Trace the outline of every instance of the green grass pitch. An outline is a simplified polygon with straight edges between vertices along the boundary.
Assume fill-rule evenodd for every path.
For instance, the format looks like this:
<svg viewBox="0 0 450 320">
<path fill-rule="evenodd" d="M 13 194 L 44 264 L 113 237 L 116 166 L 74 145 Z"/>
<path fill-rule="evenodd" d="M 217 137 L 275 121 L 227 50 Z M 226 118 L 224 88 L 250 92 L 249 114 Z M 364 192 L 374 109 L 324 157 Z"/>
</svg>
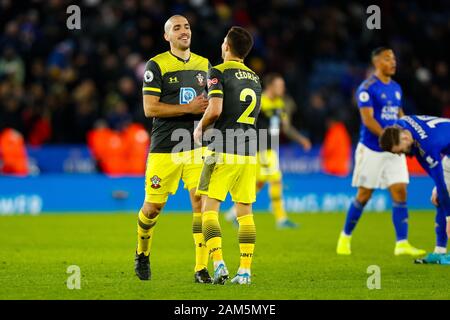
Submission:
<svg viewBox="0 0 450 320">
<path fill-rule="evenodd" d="M 152 254 L 152 281 L 142 282 L 138 280 L 133 270 L 136 216 L 132 214 L 92 214 L 0 217 L 0 299 L 450 299 L 450 266 L 428 265 L 414 265 L 412 257 L 397 257 L 393 256 L 394 242 L 394 232 L 389 213 L 365 213 L 353 237 L 353 256 L 341 257 L 335 254 L 336 241 L 344 220 L 344 214 L 311 214 L 291 215 L 293 219 L 302 225 L 298 230 L 276 230 L 271 214 L 256 214 L 257 240 L 253 266 L 253 285 L 244 287 L 230 284 L 218 286 L 193 283 L 194 247 L 191 232 L 191 214 L 162 214 L 156 228 Z M 410 219 L 410 240 L 412 244 L 430 250 L 434 247 L 434 213 L 412 211 Z M 232 275 L 238 265 L 237 230 L 222 219 L 224 257 Z M 80 266 L 82 278 L 80 290 L 69 290 L 66 285 L 68 265 Z M 367 289 L 367 268 L 371 265 L 379 265 L 381 272 L 381 290 L 371 290 Z"/>
</svg>

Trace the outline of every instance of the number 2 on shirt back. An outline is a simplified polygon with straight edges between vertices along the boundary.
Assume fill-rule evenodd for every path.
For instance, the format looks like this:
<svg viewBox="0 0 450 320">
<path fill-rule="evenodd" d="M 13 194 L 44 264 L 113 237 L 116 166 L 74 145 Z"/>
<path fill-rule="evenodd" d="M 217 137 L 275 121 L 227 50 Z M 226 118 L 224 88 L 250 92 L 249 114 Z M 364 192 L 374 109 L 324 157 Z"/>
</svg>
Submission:
<svg viewBox="0 0 450 320">
<path fill-rule="evenodd" d="M 255 124 L 255 117 L 251 117 L 250 115 L 253 111 L 256 105 L 257 99 L 255 91 L 249 88 L 246 88 L 241 91 L 240 96 L 240 101 L 242 102 L 246 102 L 246 99 L 249 95 L 251 98 L 250 104 L 248 106 L 237 120 L 238 123 L 243 123 L 253 125 Z"/>
</svg>

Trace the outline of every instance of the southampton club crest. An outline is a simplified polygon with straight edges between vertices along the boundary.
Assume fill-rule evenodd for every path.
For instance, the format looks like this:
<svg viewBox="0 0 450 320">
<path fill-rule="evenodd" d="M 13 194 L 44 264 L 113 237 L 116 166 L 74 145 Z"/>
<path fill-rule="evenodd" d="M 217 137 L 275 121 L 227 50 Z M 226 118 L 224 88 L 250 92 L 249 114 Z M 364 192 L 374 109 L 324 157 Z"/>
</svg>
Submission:
<svg viewBox="0 0 450 320">
<path fill-rule="evenodd" d="M 150 179 L 152 184 L 151 183 L 151 188 L 155 189 L 159 189 L 161 187 L 160 182 L 161 182 L 161 178 L 159 178 L 159 177 L 155 175 Z"/>
<path fill-rule="evenodd" d="M 195 76 L 199 85 L 200 86 L 204 87 L 205 85 L 205 77 L 200 73 L 199 73 Z"/>
</svg>

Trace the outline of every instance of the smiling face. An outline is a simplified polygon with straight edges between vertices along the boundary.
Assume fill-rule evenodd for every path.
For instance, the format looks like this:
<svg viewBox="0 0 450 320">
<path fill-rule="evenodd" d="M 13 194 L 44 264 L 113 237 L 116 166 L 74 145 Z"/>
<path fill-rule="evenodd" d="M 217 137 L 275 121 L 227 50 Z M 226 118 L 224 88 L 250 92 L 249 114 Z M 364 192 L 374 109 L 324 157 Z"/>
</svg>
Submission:
<svg viewBox="0 0 450 320">
<path fill-rule="evenodd" d="M 373 63 L 376 69 L 378 70 L 384 75 L 389 77 L 394 75 L 396 71 L 396 59 L 395 55 L 393 51 L 389 49 L 388 49 L 381 52 L 373 58 Z"/>
<path fill-rule="evenodd" d="M 165 27 L 165 32 L 164 36 L 166 41 L 168 41 L 171 45 L 173 47 L 180 50 L 186 50 L 190 48 L 191 40 L 191 31 L 190 26 L 188 21 L 185 17 L 181 16 L 173 16 L 166 22 Z"/>
</svg>

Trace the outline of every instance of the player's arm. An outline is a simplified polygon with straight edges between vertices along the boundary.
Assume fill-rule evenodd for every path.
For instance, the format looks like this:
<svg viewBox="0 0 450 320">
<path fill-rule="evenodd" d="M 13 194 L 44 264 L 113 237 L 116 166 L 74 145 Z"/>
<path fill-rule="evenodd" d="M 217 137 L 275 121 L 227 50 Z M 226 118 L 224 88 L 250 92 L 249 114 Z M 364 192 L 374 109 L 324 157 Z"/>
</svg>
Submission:
<svg viewBox="0 0 450 320">
<path fill-rule="evenodd" d="M 160 118 L 181 116 L 187 114 L 202 114 L 205 110 L 208 104 L 208 101 L 203 95 L 195 97 L 189 104 L 169 104 L 160 102 L 160 97 L 152 95 L 144 95 L 143 100 L 144 109 L 144 113 L 146 117 L 156 117 Z"/>
<path fill-rule="evenodd" d="M 400 96 L 397 96 L 397 91 L 396 93 L 396 97 L 399 98 L 400 102 L 399 103 L 400 108 L 399 106 L 398 117 L 400 118 L 404 116 L 405 116 L 405 114 L 403 108 L 401 106 L 402 104 L 403 94 L 402 90 L 399 86 L 398 90 L 398 94 L 399 92 Z"/>
<path fill-rule="evenodd" d="M 450 218 L 450 198 L 445 181 L 442 164 L 441 161 L 437 161 L 435 166 L 433 168 L 429 168 L 429 174 L 433 179 L 436 185 L 437 197 L 439 205 L 443 207 L 446 214 L 447 218 Z"/>
<path fill-rule="evenodd" d="M 433 179 L 436 185 L 437 196 L 437 200 L 438 204 L 442 207 L 445 213 L 446 217 L 447 226 L 446 227 L 447 236 L 450 236 L 450 197 L 445 181 L 441 160 L 435 167 L 429 169 L 430 175 Z"/>
<path fill-rule="evenodd" d="M 283 113 L 281 117 L 281 128 L 283 133 L 290 139 L 297 142 L 298 143 L 306 150 L 310 150 L 311 148 L 311 143 L 309 139 L 296 130 L 296 129 L 292 124 L 289 116 L 287 113 Z"/>
<path fill-rule="evenodd" d="M 203 113 L 207 106 L 207 99 L 201 95 L 195 98 L 188 104 L 180 105 L 182 104 L 169 104 L 161 102 L 160 100 L 162 84 L 162 74 L 159 66 L 155 61 L 149 60 L 146 65 L 143 82 L 143 103 L 144 113 L 146 117 L 158 117 L 160 118 L 181 116 L 187 114 L 199 114 Z"/>
<path fill-rule="evenodd" d="M 383 129 L 379 123 L 374 117 L 374 112 L 372 107 L 362 107 L 364 108 L 360 108 L 360 113 L 362 121 L 367 128 L 374 134 L 377 136 L 380 136 L 383 130 Z"/>
<path fill-rule="evenodd" d="M 206 128 L 215 122 L 220 116 L 222 112 L 223 104 L 223 98 L 217 97 L 213 97 L 209 99 L 209 103 L 207 108 L 203 116 L 198 125 L 202 130 Z"/>
<path fill-rule="evenodd" d="M 442 206 L 443 206 L 448 218 L 450 215 L 450 200 L 449 195 L 445 181 L 444 173 L 442 165 L 440 153 L 429 149 L 427 151 L 425 147 L 425 155 L 417 155 L 416 157 L 421 165 L 427 172 L 434 181 L 437 195 L 437 203 Z M 424 148 L 424 146 L 421 147 Z"/>
<path fill-rule="evenodd" d="M 371 132 L 377 136 L 377 137 L 381 135 L 383 128 L 379 123 L 374 117 L 373 103 L 370 92 L 365 88 L 358 90 L 356 96 L 359 109 L 361 117 L 363 123 Z"/>
<path fill-rule="evenodd" d="M 218 119 L 222 112 L 223 102 L 223 76 L 222 72 L 215 68 L 210 68 L 208 74 L 208 83 L 207 81 L 208 91 L 209 103 L 204 115 L 201 120 L 199 124 L 200 130 L 205 128 L 214 123 Z"/>
<path fill-rule="evenodd" d="M 198 145 L 202 145 L 201 138 L 202 140 L 202 134 L 205 128 L 208 128 L 212 124 L 218 119 L 222 112 L 223 104 L 223 98 L 219 97 L 213 97 L 209 99 L 209 104 L 202 118 L 197 125 L 194 131 L 194 140 Z"/>
</svg>

